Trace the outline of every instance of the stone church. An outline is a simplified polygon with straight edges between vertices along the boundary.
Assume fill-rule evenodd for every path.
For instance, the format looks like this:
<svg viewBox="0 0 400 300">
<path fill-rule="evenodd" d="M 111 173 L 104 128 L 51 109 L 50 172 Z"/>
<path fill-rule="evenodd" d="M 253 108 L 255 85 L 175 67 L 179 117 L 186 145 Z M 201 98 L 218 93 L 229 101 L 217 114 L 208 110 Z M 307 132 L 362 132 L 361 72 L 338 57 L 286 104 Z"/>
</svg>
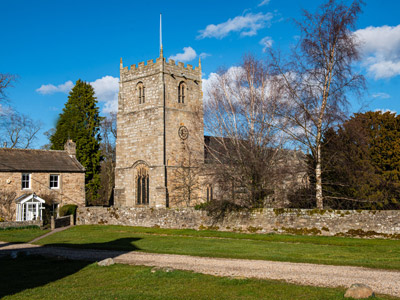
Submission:
<svg viewBox="0 0 400 300">
<path fill-rule="evenodd" d="M 182 165 L 182 158 L 187 157 L 187 152 L 190 148 L 191 158 L 201 165 L 204 161 L 203 104 L 202 95 L 201 62 L 195 68 L 189 64 L 185 67 L 182 62 L 176 63 L 173 59 L 165 60 L 161 47 L 159 58 L 124 68 L 121 57 L 120 68 L 120 80 L 117 123 L 116 160 L 114 206 L 119 207 L 133 207 L 137 206 L 162 207 L 170 207 L 177 206 L 173 193 L 173 178 L 176 174 L 176 170 Z"/>
</svg>

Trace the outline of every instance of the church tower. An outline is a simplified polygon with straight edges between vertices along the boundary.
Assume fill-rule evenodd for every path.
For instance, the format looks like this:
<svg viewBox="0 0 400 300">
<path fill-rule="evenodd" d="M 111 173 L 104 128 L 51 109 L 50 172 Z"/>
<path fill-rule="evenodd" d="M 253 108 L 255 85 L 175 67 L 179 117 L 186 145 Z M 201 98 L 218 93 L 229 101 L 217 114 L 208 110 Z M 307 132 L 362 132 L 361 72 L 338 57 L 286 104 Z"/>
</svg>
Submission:
<svg viewBox="0 0 400 300">
<path fill-rule="evenodd" d="M 201 64 L 199 59 L 199 66 L 194 68 L 189 64 L 185 67 L 183 63 L 164 59 L 161 47 L 160 56 L 155 61 L 149 60 L 130 67 L 123 67 L 122 58 L 120 64 L 120 80 L 117 121 L 116 159 L 115 182 L 115 206 L 120 207 L 172 207 L 177 206 L 172 191 L 175 171 L 182 165 L 182 159 L 188 156 L 187 152 L 191 151 L 190 156 L 200 163 L 204 162 L 204 145 Z"/>
</svg>

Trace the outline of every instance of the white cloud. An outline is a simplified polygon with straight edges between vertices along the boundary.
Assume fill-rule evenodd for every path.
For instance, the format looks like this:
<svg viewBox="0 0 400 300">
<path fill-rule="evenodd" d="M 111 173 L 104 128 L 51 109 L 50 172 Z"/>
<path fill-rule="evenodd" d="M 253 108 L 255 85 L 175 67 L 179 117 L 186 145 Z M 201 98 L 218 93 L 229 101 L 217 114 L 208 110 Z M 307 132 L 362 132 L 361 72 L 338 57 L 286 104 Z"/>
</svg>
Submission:
<svg viewBox="0 0 400 300">
<path fill-rule="evenodd" d="M 104 103 L 103 112 L 108 113 L 112 112 L 116 112 L 118 107 L 118 100 L 119 82 L 119 78 L 107 75 L 90 83 L 94 89 L 97 100 Z"/>
<path fill-rule="evenodd" d="M 357 30 L 355 33 L 362 43 L 362 53 L 364 57 L 363 65 L 367 68 L 369 74 L 375 78 L 375 79 L 388 78 L 400 75 L 400 25 L 394 26 L 386 26 L 376 27 L 371 26 L 364 29 Z"/>
<path fill-rule="evenodd" d="M 44 95 L 47 94 L 51 94 L 59 92 L 67 93 L 71 90 L 74 85 L 75 84 L 71 81 L 67 81 L 64 83 L 56 86 L 52 84 L 42 85 L 40 88 L 36 89 L 36 93 L 37 92 Z"/>
<path fill-rule="evenodd" d="M 209 100 L 211 95 L 210 94 L 211 91 L 215 90 L 216 86 L 220 85 L 221 78 L 219 74 L 215 73 L 210 73 L 207 79 L 205 78 L 202 79 L 203 102 L 203 103 L 207 103 Z M 235 78 L 236 80 L 243 72 L 244 71 L 242 67 L 232 66 L 225 72 L 224 73 L 225 78 L 228 83 L 233 83 Z"/>
<path fill-rule="evenodd" d="M 201 59 L 205 59 L 207 57 L 211 56 L 211 54 L 203 52 L 199 54 L 199 56 Z"/>
<path fill-rule="evenodd" d="M 380 93 L 376 93 L 372 94 L 372 97 L 374 98 L 387 99 L 392 97 L 388 94 L 383 92 L 378 92 Z"/>
<path fill-rule="evenodd" d="M 267 36 L 262 39 L 261 39 L 259 43 L 263 46 L 263 52 L 266 52 L 267 48 L 270 48 L 272 46 L 273 42 L 274 41 L 270 38 L 272 37 Z"/>
<path fill-rule="evenodd" d="M 209 99 L 210 95 L 209 94 L 212 89 L 213 85 L 217 83 L 218 81 L 219 75 L 216 73 L 210 73 L 208 77 L 209 78 L 203 78 L 202 81 L 203 100 L 203 103 L 207 103 Z"/>
<path fill-rule="evenodd" d="M 184 47 L 183 49 L 183 53 L 179 53 L 175 55 L 170 56 L 168 59 L 172 59 L 177 61 L 186 62 L 193 60 L 197 55 L 195 50 L 191 47 Z"/>
<path fill-rule="evenodd" d="M 397 114 L 397 112 L 389 109 L 375 109 L 375 112 L 381 112 L 383 114 L 388 112 L 390 113 Z"/>
<path fill-rule="evenodd" d="M 261 1 L 258 5 L 258 7 L 262 6 L 267 5 L 269 4 L 270 0 L 265 0 Z"/>
<path fill-rule="evenodd" d="M 0 116 L 4 116 L 9 114 L 12 113 L 12 108 L 9 106 L 5 106 L 1 104 L 0 105 Z"/>
<path fill-rule="evenodd" d="M 256 14 L 248 13 L 243 16 L 237 16 L 232 19 L 228 19 L 226 22 L 215 25 L 213 24 L 208 25 L 204 30 L 200 30 L 200 35 L 197 37 L 201 39 L 206 38 L 214 38 L 221 39 L 225 37 L 232 32 L 240 32 L 240 36 L 252 36 L 256 35 L 258 30 L 270 25 L 273 15 L 272 13 L 265 13 L 267 14 L 260 13 Z"/>
<path fill-rule="evenodd" d="M 388 78 L 396 76 L 400 74 L 400 61 L 395 62 L 393 61 L 378 61 L 369 65 L 368 70 L 375 78 L 375 79 Z"/>
<path fill-rule="evenodd" d="M 107 75 L 94 81 L 90 83 L 94 89 L 96 98 L 100 102 L 104 102 L 103 112 L 108 113 L 117 111 L 118 103 L 119 78 Z M 52 84 L 44 85 L 35 90 L 39 93 L 44 94 L 52 94 L 60 92 L 68 93 L 72 89 L 74 85 L 73 81 L 68 81 L 62 84 L 56 86 Z"/>
</svg>

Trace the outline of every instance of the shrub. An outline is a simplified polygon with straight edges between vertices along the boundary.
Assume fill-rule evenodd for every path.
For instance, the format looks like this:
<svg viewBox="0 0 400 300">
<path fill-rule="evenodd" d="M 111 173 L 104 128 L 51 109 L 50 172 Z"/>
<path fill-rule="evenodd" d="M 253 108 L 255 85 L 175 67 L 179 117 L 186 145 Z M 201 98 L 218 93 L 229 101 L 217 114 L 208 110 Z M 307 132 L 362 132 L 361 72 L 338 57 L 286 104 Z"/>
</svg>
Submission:
<svg viewBox="0 0 400 300">
<path fill-rule="evenodd" d="M 0 231 L 16 230 L 33 229 L 40 229 L 40 226 L 34 225 L 28 225 L 28 226 L 12 227 L 8 227 L 0 228 Z"/>
<path fill-rule="evenodd" d="M 77 205 L 68 204 L 61 207 L 59 212 L 60 218 L 61 216 L 74 215 L 74 216 L 76 215 Z"/>
<path fill-rule="evenodd" d="M 209 202 L 205 202 L 198 204 L 194 206 L 194 209 L 197 210 L 203 210 L 207 209 L 207 207 L 209 204 Z"/>
<path fill-rule="evenodd" d="M 44 226 L 45 225 L 50 224 L 51 216 L 55 216 L 55 204 L 57 204 L 56 197 L 56 195 L 52 193 L 42 193 L 38 195 L 38 196 L 44 200 L 45 200 L 44 208 L 45 208 L 42 213 L 42 218 Z"/>
</svg>

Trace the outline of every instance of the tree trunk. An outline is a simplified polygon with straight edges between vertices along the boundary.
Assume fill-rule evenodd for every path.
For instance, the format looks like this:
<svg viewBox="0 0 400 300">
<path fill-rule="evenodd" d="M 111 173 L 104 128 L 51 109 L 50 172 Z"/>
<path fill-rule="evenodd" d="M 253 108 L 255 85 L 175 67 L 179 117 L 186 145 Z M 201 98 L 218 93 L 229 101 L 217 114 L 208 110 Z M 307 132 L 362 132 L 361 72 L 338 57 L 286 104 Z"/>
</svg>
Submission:
<svg viewBox="0 0 400 300">
<path fill-rule="evenodd" d="M 321 161 L 321 143 L 317 143 L 316 152 L 316 166 L 315 170 L 316 178 L 316 205 L 318 209 L 323 209 L 323 203 L 322 184 L 322 180 Z"/>
</svg>

